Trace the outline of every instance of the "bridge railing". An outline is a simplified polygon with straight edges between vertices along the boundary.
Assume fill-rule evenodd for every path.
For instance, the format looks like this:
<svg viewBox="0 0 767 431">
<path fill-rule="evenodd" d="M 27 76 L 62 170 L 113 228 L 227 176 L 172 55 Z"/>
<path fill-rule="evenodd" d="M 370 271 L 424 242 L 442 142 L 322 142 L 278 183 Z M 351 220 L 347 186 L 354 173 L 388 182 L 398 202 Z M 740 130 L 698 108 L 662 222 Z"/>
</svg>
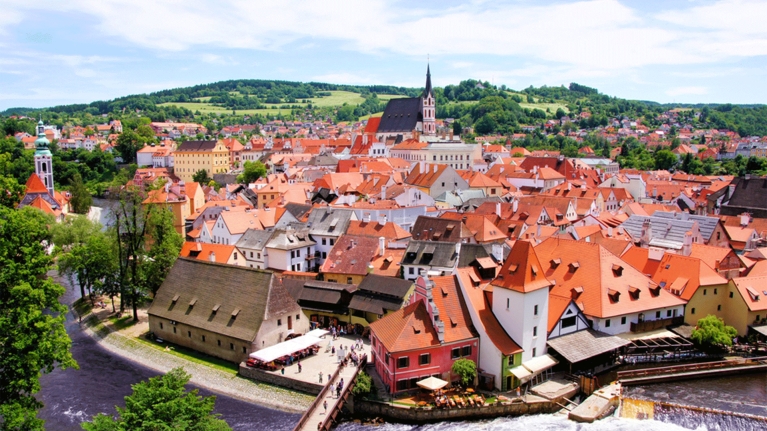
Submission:
<svg viewBox="0 0 767 431">
<path fill-rule="evenodd" d="M 742 365 L 749 365 L 761 362 L 767 360 L 767 357 L 756 357 L 754 358 L 747 358 L 743 360 L 729 360 L 690 364 L 632 370 L 621 371 L 617 372 L 617 380 L 640 377 L 695 371 L 700 371 Z"/>
</svg>

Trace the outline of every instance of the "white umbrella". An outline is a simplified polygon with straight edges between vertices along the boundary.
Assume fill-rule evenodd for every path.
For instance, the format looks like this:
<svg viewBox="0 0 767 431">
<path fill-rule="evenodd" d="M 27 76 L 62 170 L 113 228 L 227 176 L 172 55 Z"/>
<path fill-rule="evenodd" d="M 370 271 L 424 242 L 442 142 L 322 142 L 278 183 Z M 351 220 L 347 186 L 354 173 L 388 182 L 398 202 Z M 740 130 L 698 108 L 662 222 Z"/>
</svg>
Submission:
<svg viewBox="0 0 767 431">
<path fill-rule="evenodd" d="M 440 389 L 446 386 L 448 382 L 435 377 L 429 377 L 417 382 L 418 386 L 424 389 L 435 391 Z"/>
</svg>

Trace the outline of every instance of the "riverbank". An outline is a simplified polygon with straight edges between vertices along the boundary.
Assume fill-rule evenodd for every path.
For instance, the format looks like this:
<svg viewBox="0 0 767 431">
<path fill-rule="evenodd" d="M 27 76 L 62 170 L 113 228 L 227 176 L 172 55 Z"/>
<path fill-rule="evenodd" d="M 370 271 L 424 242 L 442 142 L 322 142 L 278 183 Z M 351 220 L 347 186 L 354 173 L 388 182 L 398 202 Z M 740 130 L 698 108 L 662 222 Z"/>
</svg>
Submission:
<svg viewBox="0 0 767 431">
<path fill-rule="evenodd" d="M 182 367 L 192 376 L 190 382 L 195 385 L 217 393 L 262 406 L 293 413 L 304 412 L 314 400 L 312 396 L 252 381 L 213 367 L 191 361 L 156 348 L 136 339 L 143 331 L 141 324 L 133 325 L 118 330 L 105 316 L 109 314 L 110 306 L 105 310 L 97 310 L 81 316 L 83 332 L 94 340 L 102 347 L 111 353 L 159 372 L 165 373 L 176 367 Z"/>
</svg>

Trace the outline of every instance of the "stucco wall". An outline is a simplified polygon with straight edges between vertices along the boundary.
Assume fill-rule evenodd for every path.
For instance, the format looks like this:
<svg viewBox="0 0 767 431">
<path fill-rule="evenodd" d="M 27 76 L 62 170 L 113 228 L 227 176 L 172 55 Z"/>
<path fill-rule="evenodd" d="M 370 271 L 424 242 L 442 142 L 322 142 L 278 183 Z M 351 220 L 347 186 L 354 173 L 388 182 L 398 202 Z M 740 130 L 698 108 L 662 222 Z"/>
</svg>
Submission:
<svg viewBox="0 0 767 431">
<path fill-rule="evenodd" d="M 169 320 L 149 315 L 149 329 L 157 336 L 168 342 L 175 344 L 235 363 L 239 363 L 247 359 L 248 354 L 254 351 L 250 341 L 236 339 L 181 323 L 171 324 Z"/>
</svg>

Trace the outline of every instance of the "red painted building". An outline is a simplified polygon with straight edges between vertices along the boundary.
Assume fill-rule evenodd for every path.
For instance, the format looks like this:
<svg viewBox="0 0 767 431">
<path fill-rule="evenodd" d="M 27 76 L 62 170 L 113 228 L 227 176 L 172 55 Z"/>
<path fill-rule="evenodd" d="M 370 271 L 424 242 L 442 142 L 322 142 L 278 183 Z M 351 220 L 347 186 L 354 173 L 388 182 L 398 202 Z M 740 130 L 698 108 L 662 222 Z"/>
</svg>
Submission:
<svg viewBox="0 0 767 431">
<path fill-rule="evenodd" d="M 427 280 L 419 278 L 416 283 L 416 290 L 411 304 L 376 321 L 371 324 L 372 358 L 379 376 L 388 387 L 390 393 L 417 388 L 416 382 L 426 377 L 433 376 L 453 382 L 458 380 L 458 376 L 452 374 L 451 368 L 455 360 L 462 358 L 470 359 L 476 363 L 479 350 L 478 337 L 471 326 L 470 317 L 455 277 L 451 275 Z"/>
</svg>

